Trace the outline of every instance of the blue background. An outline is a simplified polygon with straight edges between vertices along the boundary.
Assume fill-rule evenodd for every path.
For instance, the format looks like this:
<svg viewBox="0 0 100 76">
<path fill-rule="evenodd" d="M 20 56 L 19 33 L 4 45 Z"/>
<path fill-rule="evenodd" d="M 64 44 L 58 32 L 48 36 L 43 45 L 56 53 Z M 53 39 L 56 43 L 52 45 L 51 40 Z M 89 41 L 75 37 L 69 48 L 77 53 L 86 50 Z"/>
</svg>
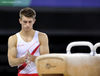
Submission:
<svg viewBox="0 0 100 76">
<path fill-rule="evenodd" d="M 100 0 L 33 0 L 29 3 L 32 3 L 29 5 L 33 6 L 40 7 L 44 6 L 42 7 L 100 7 Z"/>
</svg>

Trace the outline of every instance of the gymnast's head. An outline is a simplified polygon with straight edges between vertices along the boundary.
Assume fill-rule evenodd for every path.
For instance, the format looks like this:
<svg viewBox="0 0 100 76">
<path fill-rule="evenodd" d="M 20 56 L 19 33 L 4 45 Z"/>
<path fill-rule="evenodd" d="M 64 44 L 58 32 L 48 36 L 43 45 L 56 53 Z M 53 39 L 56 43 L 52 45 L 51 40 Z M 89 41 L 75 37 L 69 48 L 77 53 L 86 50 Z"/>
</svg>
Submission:
<svg viewBox="0 0 100 76">
<path fill-rule="evenodd" d="M 36 20 L 35 17 L 36 17 L 36 13 L 34 9 L 27 7 L 28 8 L 24 8 L 20 10 L 19 15 L 20 16 L 19 21 L 21 25 L 22 29 L 22 30 L 26 31 L 30 31 L 33 27 L 34 24 Z"/>
</svg>

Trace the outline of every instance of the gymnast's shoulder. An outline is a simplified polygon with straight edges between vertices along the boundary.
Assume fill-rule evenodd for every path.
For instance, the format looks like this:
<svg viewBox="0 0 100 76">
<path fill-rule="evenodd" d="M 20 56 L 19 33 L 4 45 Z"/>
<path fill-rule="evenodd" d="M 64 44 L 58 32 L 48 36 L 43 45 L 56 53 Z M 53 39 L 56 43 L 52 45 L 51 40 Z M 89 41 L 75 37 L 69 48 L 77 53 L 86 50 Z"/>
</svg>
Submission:
<svg viewBox="0 0 100 76">
<path fill-rule="evenodd" d="M 39 39 L 48 39 L 48 38 L 47 34 L 43 32 L 40 32 L 38 33 Z"/>
<path fill-rule="evenodd" d="M 16 42 L 15 43 L 17 42 L 17 38 L 16 34 L 9 36 L 8 41 L 9 42 L 14 42 L 12 43 Z"/>
</svg>

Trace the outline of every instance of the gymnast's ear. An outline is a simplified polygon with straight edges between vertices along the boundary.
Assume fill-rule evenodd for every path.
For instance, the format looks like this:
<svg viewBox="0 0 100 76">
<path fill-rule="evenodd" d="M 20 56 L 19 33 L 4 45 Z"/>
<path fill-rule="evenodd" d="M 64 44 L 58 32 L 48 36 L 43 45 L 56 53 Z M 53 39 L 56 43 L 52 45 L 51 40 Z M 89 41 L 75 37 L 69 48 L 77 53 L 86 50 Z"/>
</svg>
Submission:
<svg viewBox="0 0 100 76">
<path fill-rule="evenodd" d="M 22 24 L 22 20 L 23 19 L 19 18 L 19 23 Z"/>
</svg>

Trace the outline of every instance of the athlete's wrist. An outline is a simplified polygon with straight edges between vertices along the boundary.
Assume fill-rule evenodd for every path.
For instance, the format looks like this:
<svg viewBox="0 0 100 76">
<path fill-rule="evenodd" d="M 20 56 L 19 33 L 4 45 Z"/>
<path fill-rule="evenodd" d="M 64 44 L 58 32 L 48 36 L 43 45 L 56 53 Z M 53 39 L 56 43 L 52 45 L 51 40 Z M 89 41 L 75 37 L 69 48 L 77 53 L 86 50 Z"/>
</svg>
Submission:
<svg viewBox="0 0 100 76">
<path fill-rule="evenodd" d="M 38 57 L 36 56 L 31 56 L 31 61 L 34 62 L 36 61 L 34 60 Z"/>
<path fill-rule="evenodd" d="M 26 62 L 28 64 L 30 61 L 27 57 L 25 60 L 25 64 Z"/>
<path fill-rule="evenodd" d="M 26 57 L 22 57 L 21 60 L 21 62 L 22 64 L 26 62 Z"/>
</svg>

